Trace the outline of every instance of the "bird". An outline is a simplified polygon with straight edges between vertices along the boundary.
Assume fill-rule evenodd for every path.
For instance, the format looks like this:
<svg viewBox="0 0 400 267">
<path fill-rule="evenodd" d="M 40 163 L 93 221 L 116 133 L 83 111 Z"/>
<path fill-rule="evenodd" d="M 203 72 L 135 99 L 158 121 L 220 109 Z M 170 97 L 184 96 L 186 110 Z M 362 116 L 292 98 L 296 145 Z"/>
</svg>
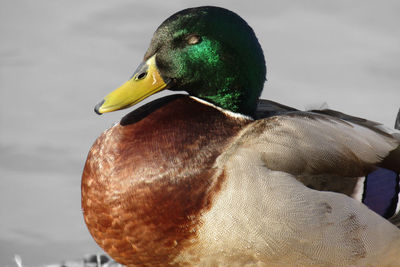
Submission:
<svg viewBox="0 0 400 267">
<path fill-rule="evenodd" d="M 127 266 L 377 266 L 400 266 L 400 231 L 393 218 L 398 218 L 398 205 L 400 158 L 400 132 L 377 123 L 329 109 L 302 111 L 272 101 L 259 99 L 266 80 L 266 64 L 262 48 L 252 28 L 237 14 L 221 7 L 202 6 L 182 10 L 167 18 L 156 30 L 142 62 L 128 81 L 105 97 L 95 108 L 96 113 L 101 114 L 131 107 L 157 92 L 164 90 L 188 92 L 161 97 L 130 112 L 114 125 L 99 136 L 89 151 L 83 171 L 81 186 L 81 201 L 84 220 L 90 233 L 99 246 L 116 261 Z"/>
</svg>

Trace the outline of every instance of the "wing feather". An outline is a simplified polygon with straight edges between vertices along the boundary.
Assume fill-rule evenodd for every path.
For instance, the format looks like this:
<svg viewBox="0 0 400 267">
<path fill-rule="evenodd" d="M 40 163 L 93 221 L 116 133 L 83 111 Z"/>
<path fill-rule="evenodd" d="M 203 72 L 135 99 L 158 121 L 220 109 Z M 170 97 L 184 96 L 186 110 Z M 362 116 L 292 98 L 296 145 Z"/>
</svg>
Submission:
<svg viewBox="0 0 400 267">
<path fill-rule="evenodd" d="M 400 159 L 395 152 L 400 152 L 400 142 L 391 135 L 368 127 L 327 115 L 305 112 L 294 112 L 255 121 L 243 136 L 249 144 L 255 145 L 262 153 L 265 164 L 269 169 L 283 171 L 298 176 L 329 175 L 348 177 L 358 177 L 366 175 L 383 162 L 388 155 L 395 154 L 391 160 L 391 166 L 394 171 L 400 171 Z"/>
</svg>

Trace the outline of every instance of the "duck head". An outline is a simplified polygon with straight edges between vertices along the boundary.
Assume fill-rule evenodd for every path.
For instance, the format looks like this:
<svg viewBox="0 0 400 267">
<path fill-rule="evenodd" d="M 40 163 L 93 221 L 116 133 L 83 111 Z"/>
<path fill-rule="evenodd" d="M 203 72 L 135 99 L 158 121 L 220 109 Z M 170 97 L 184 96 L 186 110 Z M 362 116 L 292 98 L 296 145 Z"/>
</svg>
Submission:
<svg viewBox="0 0 400 267">
<path fill-rule="evenodd" d="M 217 7 L 206 6 L 202 7 L 186 9 L 171 16 L 160 25 L 154 34 L 150 46 L 145 54 L 144 59 L 132 76 L 130 80 L 104 98 L 95 108 L 96 113 L 100 114 L 126 108 L 134 105 L 151 95 L 164 89 L 179 91 L 186 91 L 189 95 L 197 97 L 228 110 L 252 116 L 255 110 L 257 101 L 262 91 L 266 73 L 265 61 L 261 47 L 251 27 L 238 15 L 228 10 Z"/>
</svg>

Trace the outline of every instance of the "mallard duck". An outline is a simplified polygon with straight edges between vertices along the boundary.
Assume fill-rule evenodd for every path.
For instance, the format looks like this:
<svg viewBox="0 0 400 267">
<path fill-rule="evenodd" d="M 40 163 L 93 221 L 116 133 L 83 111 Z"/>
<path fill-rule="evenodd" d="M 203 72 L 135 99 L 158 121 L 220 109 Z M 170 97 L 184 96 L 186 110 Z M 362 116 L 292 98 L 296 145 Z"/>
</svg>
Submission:
<svg viewBox="0 0 400 267">
<path fill-rule="evenodd" d="M 100 114 L 130 107 L 161 90 L 186 91 L 188 95 L 177 94 L 157 99 L 129 113 L 97 139 L 89 152 L 82 176 L 82 206 L 85 222 L 95 241 L 115 260 L 127 266 L 356 266 L 375 265 L 385 259 L 389 265 L 399 263 L 400 257 L 389 259 L 386 255 L 400 255 L 400 231 L 389 219 L 398 213 L 397 201 L 400 164 L 400 132 L 390 132 L 377 123 L 329 110 L 301 111 L 270 101 L 259 99 L 266 77 L 266 68 L 262 49 L 251 27 L 238 15 L 226 9 L 208 6 L 182 10 L 165 20 L 157 29 L 143 60 L 129 81 L 108 95 L 94 109 Z M 381 204 L 373 212 L 373 198 Z M 387 189 L 387 192 L 373 192 L 372 189 Z"/>
</svg>

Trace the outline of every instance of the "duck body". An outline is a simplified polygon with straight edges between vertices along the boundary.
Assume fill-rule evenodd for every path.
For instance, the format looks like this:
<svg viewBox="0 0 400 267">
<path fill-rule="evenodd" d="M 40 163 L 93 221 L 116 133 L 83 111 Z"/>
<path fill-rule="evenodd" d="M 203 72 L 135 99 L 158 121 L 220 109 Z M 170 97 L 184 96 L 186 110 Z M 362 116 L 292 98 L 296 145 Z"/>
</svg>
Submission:
<svg viewBox="0 0 400 267">
<path fill-rule="evenodd" d="M 260 46 L 251 28 L 233 12 L 218 7 L 199 7 L 178 12 L 165 21 L 157 30 L 142 63 L 129 81 L 106 97 L 94 109 L 100 114 L 132 106 L 148 96 L 166 88 L 179 91 L 186 90 L 190 95 L 174 95 L 158 99 L 131 112 L 97 139 L 89 152 L 82 176 L 82 208 L 85 221 L 93 238 L 116 261 L 127 266 L 377 266 L 395 266 L 399 261 L 400 230 L 388 218 L 398 218 L 398 183 L 400 168 L 400 133 L 387 132 L 379 124 L 330 110 L 304 112 L 270 101 L 258 100 L 265 77 L 265 63 Z M 372 178 L 367 178 L 381 168 L 390 170 L 389 177 L 394 186 L 379 215 L 367 202 L 373 199 L 365 191 L 358 200 L 360 186 L 369 189 Z M 380 173 L 375 180 L 385 181 Z M 231 46 L 232 38 L 241 39 Z"/>
<path fill-rule="evenodd" d="M 300 183 L 296 177 L 311 175 L 312 170 L 304 169 L 296 175 L 274 170 L 278 163 L 268 160 L 275 157 L 267 154 L 273 152 L 278 157 L 283 157 L 273 147 L 280 144 L 273 141 L 259 142 L 267 135 L 276 136 L 270 132 L 282 122 L 295 128 L 296 122 L 287 117 L 256 120 L 224 111 L 212 105 L 187 96 L 175 96 L 168 99 L 143 119 L 137 112 L 132 112 L 98 138 L 89 154 L 82 180 L 82 204 L 87 225 L 96 242 L 117 261 L 128 266 L 157 266 L 191 265 L 234 266 L 253 265 L 304 266 L 309 265 L 322 266 L 355 265 L 366 264 L 385 254 L 392 243 L 400 237 L 398 229 L 360 203 L 342 194 L 312 190 Z M 300 115 L 299 120 L 309 120 Z"/>
</svg>

